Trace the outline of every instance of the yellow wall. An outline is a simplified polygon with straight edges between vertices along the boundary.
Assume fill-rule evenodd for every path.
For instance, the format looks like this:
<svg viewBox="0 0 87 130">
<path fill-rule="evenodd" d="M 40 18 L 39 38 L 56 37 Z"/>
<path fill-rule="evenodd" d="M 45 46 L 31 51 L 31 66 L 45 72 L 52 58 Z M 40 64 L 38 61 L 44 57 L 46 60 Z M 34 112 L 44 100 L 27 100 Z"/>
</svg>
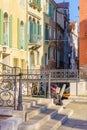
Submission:
<svg viewBox="0 0 87 130">
<path fill-rule="evenodd" d="M 4 10 L 3 11 L 3 12 L 7 12 L 9 17 L 11 14 L 12 16 L 12 22 L 13 20 L 12 27 L 12 48 L 7 48 L 7 50 L 10 54 L 9 56 L 10 60 L 9 63 L 5 62 L 5 64 L 8 64 L 12 66 L 15 66 L 15 62 L 14 59 L 18 58 L 18 66 L 21 67 L 24 65 L 21 65 L 21 60 L 25 60 L 24 61 L 26 65 L 26 51 L 24 51 L 17 49 L 17 43 L 18 45 L 17 40 L 18 36 L 17 35 L 17 19 L 19 18 L 21 21 L 22 19 L 25 24 L 26 22 L 26 0 L 24 2 L 24 6 L 20 5 L 20 0 L 14 0 L 16 1 L 10 0 L 1 0 L 0 3 L 0 9 Z M 4 62 L 4 59 L 0 60 L 3 62 Z M 3 50 L 2 46 L 1 49 L 2 50 Z M 24 69 L 26 66 L 25 64 Z"/>
</svg>

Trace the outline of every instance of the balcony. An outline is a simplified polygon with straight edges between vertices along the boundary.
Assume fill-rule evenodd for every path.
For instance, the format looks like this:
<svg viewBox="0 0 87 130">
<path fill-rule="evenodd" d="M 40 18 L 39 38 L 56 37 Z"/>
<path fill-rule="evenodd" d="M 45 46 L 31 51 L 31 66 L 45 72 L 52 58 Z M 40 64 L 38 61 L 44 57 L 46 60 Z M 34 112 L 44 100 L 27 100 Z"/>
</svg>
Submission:
<svg viewBox="0 0 87 130">
<path fill-rule="evenodd" d="M 31 36 L 29 44 L 27 45 L 29 45 L 29 49 L 35 50 L 41 47 L 42 45 L 42 37 L 40 35 L 36 35 L 32 37 Z"/>
<path fill-rule="evenodd" d="M 37 8 L 37 3 L 33 1 L 34 2 L 31 2 L 29 3 L 30 7 Z"/>
<path fill-rule="evenodd" d="M 38 3 L 34 1 L 33 1 L 29 3 L 30 7 L 31 7 L 38 10 L 39 12 L 43 9 L 39 6 L 41 5 L 38 5 Z"/>
</svg>

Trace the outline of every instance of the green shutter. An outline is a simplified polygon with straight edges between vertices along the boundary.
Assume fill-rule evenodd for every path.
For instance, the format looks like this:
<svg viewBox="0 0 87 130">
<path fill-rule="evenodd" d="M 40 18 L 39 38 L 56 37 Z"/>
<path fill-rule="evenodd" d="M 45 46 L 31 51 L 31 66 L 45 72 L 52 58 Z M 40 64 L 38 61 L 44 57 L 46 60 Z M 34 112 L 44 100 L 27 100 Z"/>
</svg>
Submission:
<svg viewBox="0 0 87 130">
<path fill-rule="evenodd" d="M 36 29 L 36 23 L 34 23 L 34 36 L 33 37 L 34 41 L 33 42 L 35 43 L 37 39 L 37 34 L 36 36 L 37 29 L 36 31 L 37 27 Z"/>
<path fill-rule="evenodd" d="M 53 4 L 50 4 L 49 7 L 49 15 L 52 19 L 54 16 L 54 8 Z"/>
<path fill-rule="evenodd" d="M 17 33 L 18 31 L 17 36 L 18 46 L 19 50 L 21 48 L 20 39 L 20 21 L 18 17 L 17 22 Z"/>
<path fill-rule="evenodd" d="M 49 15 L 51 18 L 51 3 L 49 6 Z"/>
<path fill-rule="evenodd" d="M 34 22 L 30 21 L 30 42 L 33 42 L 33 23 Z"/>
<path fill-rule="evenodd" d="M 52 3 L 52 18 L 54 18 L 54 7 Z"/>
<path fill-rule="evenodd" d="M 31 41 L 30 40 L 30 22 L 28 22 L 27 25 L 27 42 Z"/>
<path fill-rule="evenodd" d="M 36 36 L 38 36 L 38 24 L 36 24 Z M 37 39 L 36 40 L 37 42 Z"/>
<path fill-rule="evenodd" d="M 35 29 L 34 28 L 34 23 L 33 21 L 32 31 L 33 29 L 32 36 L 32 42 L 34 42 L 34 37 L 35 39 L 34 33 Z"/>
<path fill-rule="evenodd" d="M 47 40 L 49 40 L 49 29 L 47 27 Z"/>
<path fill-rule="evenodd" d="M 49 29 L 47 27 L 45 30 L 45 40 L 48 40 L 45 42 L 48 42 L 49 38 Z"/>
<path fill-rule="evenodd" d="M 39 31 L 38 29 L 39 32 L 38 33 L 41 37 L 41 25 L 39 25 Z"/>
<path fill-rule="evenodd" d="M 4 11 L 0 10 L 0 44 L 2 44 L 3 46 L 4 42 L 4 38 L 3 25 L 3 12 Z"/>
<path fill-rule="evenodd" d="M 28 42 L 27 37 L 27 23 L 25 23 L 24 30 L 24 37 L 25 35 L 24 40 L 24 45 L 25 43 L 24 47 L 26 51 L 27 49 L 27 40 Z"/>
<path fill-rule="evenodd" d="M 9 20 L 9 46 L 12 47 L 12 15 L 10 15 Z"/>
</svg>

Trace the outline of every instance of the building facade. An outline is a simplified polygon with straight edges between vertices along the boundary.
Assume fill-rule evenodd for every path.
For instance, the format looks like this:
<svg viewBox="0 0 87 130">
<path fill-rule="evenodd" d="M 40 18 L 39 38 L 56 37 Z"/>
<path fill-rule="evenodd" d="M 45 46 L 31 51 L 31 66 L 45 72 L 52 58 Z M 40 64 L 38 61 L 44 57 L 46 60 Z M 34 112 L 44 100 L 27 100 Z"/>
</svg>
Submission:
<svg viewBox="0 0 87 130">
<path fill-rule="evenodd" d="M 70 44 L 68 40 L 69 38 L 69 4 L 68 2 L 65 2 L 61 3 L 57 3 L 57 62 L 56 60 L 57 64 L 57 68 L 65 69 L 69 69 L 70 67 L 70 59 L 69 55 L 70 49 L 69 43 Z"/>
<path fill-rule="evenodd" d="M 69 40 L 68 42 L 69 32 L 68 30 L 69 26 L 69 3 L 65 2 L 61 3 L 57 3 L 53 0 L 19 0 L 14 3 L 10 0 L 3 0 L 5 1 L 1 1 L 0 8 L 0 61 L 4 63 L 13 67 L 16 66 L 16 67 L 20 67 L 22 69 L 40 69 L 43 65 L 45 70 L 46 69 L 67 68 L 71 67 L 70 66 L 69 61 Z"/>
<path fill-rule="evenodd" d="M 36 0 L 38 1 L 32 0 L 28 0 L 27 3 L 27 30 L 28 44 L 28 48 L 27 52 L 28 52 L 27 56 L 29 57 L 27 57 L 28 67 L 30 69 L 40 69 L 40 67 L 43 63 L 43 1 L 41 0 Z"/>
<path fill-rule="evenodd" d="M 77 69 L 78 67 L 78 26 L 77 22 L 70 22 L 70 40 L 69 38 L 70 42 L 70 68 L 73 69 Z"/>
<path fill-rule="evenodd" d="M 5 1 L 1 0 L 0 5 L 0 60 L 1 62 L 11 66 L 14 67 L 14 66 L 19 67 L 23 68 L 22 69 L 26 68 L 26 51 L 27 47 L 26 36 L 26 1 L 24 0 L 17 0 L 14 2 L 11 0 L 6 0 L 8 1 L 4 0 Z"/>
<path fill-rule="evenodd" d="M 80 68 L 87 67 L 87 17 L 86 12 L 87 14 L 87 7 L 86 9 L 87 5 L 87 1 L 86 0 L 82 1 L 84 0 L 80 0 L 79 11 L 80 22 L 79 20 L 80 24 L 80 28 L 79 41 L 79 66 Z"/>
</svg>

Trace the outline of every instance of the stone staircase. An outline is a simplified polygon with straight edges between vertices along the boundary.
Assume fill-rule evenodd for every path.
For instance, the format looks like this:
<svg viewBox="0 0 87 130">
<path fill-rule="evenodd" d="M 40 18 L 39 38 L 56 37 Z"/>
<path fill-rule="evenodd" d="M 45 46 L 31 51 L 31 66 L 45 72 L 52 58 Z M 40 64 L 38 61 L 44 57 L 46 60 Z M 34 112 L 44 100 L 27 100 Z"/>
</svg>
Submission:
<svg viewBox="0 0 87 130">
<path fill-rule="evenodd" d="M 1 128 L 0 130 L 57 130 L 69 117 L 73 114 L 73 110 L 69 109 L 66 109 L 65 106 L 67 105 L 68 101 L 69 100 L 64 101 L 63 106 L 58 106 L 53 104 L 53 100 L 51 99 L 45 99 L 41 98 L 43 99 L 37 98 L 39 99 L 33 98 L 28 98 L 30 99 L 25 98 L 24 100 L 23 98 L 23 106 L 24 110 L 23 111 L 11 110 L 9 108 L 7 114 L 13 117 L 10 117 L 4 120 L 0 121 L 0 128 Z M 7 125 L 4 125 L 5 124 Z"/>
</svg>

